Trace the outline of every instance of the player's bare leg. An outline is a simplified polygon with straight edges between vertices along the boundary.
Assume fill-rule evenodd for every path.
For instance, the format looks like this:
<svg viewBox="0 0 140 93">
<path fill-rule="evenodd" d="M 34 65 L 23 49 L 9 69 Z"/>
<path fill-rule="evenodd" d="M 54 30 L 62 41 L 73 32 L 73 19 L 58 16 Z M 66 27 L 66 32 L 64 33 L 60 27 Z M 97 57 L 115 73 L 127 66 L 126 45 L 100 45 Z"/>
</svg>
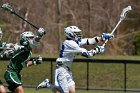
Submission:
<svg viewBox="0 0 140 93">
<path fill-rule="evenodd" d="M 69 87 L 69 93 L 76 93 L 75 90 L 75 85 L 73 85 Z"/>
<path fill-rule="evenodd" d="M 16 93 L 25 93 L 23 87 L 22 86 L 18 86 L 14 91 Z"/>
<path fill-rule="evenodd" d="M 6 93 L 5 87 L 2 85 L 0 85 L 0 93 Z"/>
</svg>

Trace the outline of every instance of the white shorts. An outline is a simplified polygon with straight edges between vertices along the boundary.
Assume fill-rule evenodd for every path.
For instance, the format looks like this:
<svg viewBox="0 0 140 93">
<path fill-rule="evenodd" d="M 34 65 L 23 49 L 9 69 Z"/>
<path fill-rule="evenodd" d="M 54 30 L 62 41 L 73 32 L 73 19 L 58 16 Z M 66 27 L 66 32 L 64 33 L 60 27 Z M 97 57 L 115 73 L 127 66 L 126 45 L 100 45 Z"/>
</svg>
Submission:
<svg viewBox="0 0 140 93">
<path fill-rule="evenodd" d="M 67 69 L 63 67 L 60 67 L 56 69 L 55 72 L 55 85 L 60 87 L 61 88 L 63 92 L 69 92 L 69 87 L 75 85 L 75 83 L 73 79 L 72 74 L 69 70 L 68 72 Z"/>
</svg>

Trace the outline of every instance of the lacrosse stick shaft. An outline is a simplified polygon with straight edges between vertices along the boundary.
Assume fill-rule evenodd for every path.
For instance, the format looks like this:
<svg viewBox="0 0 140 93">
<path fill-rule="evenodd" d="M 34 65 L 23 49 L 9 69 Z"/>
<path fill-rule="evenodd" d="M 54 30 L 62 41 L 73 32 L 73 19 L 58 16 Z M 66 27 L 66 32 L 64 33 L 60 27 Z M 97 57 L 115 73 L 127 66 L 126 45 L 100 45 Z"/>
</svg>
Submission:
<svg viewBox="0 0 140 93">
<path fill-rule="evenodd" d="M 7 11 L 11 12 L 11 14 L 13 14 L 17 16 L 18 17 L 32 26 L 38 30 L 39 28 L 33 24 L 22 17 L 20 15 L 16 13 L 13 7 L 7 3 L 5 4 L 4 4 L 0 7 L 3 9 Z"/>
<path fill-rule="evenodd" d="M 111 34 L 113 35 L 116 30 L 121 22 L 123 21 L 120 19 L 115 27 L 112 31 Z M 108 41 L 108 39 L 106 40 L 105 41 L 103 45 L 104 47 Z"/>
<path fill-rule="evenodd" d="M 16 13 L 14 11 L 13 15 L 14 14 L 18 17 L 22 19 L 22 20 L 26 22 L 32 26 L 36 29 L 38 30 L 39 28 L 33 24 L 22 17 Z"/>
<path fill-rule="evenodd" d="M 115 27 L 112 31 L 111 34 L 113 35 L 116 30 L 121 22 L 122 22 L 121 18 Z"/>
<path fill-rule="evenodd" d="M 0 49 L 9 50 L 15 49 L 13 48 L 6 48 L 0 47 Z"/>
</svg>

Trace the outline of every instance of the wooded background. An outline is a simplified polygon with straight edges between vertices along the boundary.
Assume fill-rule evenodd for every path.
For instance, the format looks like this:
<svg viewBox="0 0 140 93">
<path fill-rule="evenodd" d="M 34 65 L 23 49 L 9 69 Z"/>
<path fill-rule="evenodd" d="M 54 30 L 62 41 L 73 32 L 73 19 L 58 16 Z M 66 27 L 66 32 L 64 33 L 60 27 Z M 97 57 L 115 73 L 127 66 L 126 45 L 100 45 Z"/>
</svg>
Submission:
<svg viewBox="0 0 140 93">
<path fill-rule="evenodd" d="M 140 0 L 0 0 L 0 6 L 4 3 L 8 3 L 14 7 L 17 13 L 23 17 L 27 20 L 32 23 L 38 27 L 42 27 L 46 29 L 47 33 L 43 38 L 41 42 L 40 46 L 34 49 L 34 53 L 51 54 L 57 54 L 59 51 L 59 47 L 61 43 L 65 38 L 63 28 L 71 25 L 75 25 L 79 27 L 82 31 L 84 37 L 93 37 L 99 35 L 100 35 L 104 32 L 106 33 L 110 33 L 113 29 L 119 20 L 121 11 L 129 5 L 131 5 L 133 10 L 129 12 L 125 20 L 121 23 L 119 27 L 115 33 L 115 38 L 114 38 L 107 43 L 106 48 L 105 54 L 114 55 L 136 55 L 138 54 L 137 50 L 139 49 L 139 43 L 140 41 L 138 41 L 140 30 L 139 26 L 140 24 Z M 21 33 L 25 31 L 31 31 L 35 33 L 36 29 L 31 26 L 16 16 L 8 12 L 1 9 L 0 10 L 0 26 L 2 29 L 4 33 L 3 39 L 8 42 L 16 43 L 17 39 L 20 34 Z M 88 50 L 92 49 L 96 46 L 90 45 L 92 46 L 85 46 Z M 98 44 L 102 46 L 102 43 Z"/>
</svg>

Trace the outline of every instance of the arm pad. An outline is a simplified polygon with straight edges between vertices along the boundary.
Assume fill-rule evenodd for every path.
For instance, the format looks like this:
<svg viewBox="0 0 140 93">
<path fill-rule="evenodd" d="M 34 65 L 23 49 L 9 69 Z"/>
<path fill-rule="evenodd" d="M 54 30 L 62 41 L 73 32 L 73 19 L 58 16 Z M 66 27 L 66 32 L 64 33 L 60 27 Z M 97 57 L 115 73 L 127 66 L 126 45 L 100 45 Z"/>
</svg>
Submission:
<svg viewBox="0 0 140 93">
<path fill-rule="evenodd" d="M 99 42 L 98 37 L 93 37 L 95 38 L 88 38 L 87 41 L 87 45 L 93 45 L 98 43 Z"/>
</svg>

